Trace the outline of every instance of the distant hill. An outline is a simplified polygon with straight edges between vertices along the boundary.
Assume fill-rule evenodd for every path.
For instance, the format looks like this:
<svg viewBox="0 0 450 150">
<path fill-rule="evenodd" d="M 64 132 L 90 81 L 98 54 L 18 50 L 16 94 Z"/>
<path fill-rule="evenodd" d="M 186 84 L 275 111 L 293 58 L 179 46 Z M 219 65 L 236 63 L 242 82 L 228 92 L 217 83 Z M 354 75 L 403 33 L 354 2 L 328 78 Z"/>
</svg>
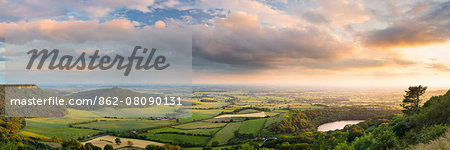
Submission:
<svg viewBox="0 0 450 150">
<path fill-rule="evenodd" d="M 119 101 L 117 102 L 118 106 L 110 106 L 108 107 L 117 108 L 136 108 L 141 107 L 139 108 L 145 107 L 149 107 L 147 106 L 136 106 L 132 105 L 128 106 L 125 103 L 126 98 L 129 97 L 148 97 L 149 95 L 142 93 L 136 92 L 131 90 L 119 88 L 117 87 L 112 87 L 114 88 L 100 89 L 93 90 L 78 92 L 67 96 L 74 99 L 93 99 L 97 96 L 98 97 L 118 97 Z M 96 105 L 98 106 L 69 106 L 67 107 L 77 109 L 84 110 L 96 110 L 109 106 L 102 106 Z M 123 100 L 123 103 L 118 102 Z"/>
<path fill-rule="evenodd" d="M 41 99 L 47 99 L 50 97 L 56 97 L 64 99 L 68 99 L 65 96 L 55 93 L 40 89 L 36 86 L 22 86 L 13 85 L 9 86 L 0 86 L 0 114 L 3 115 L 5 114 L 5 103 L 7 100 L 12 98 L 17 99 L 28 99 L 32 98 Z M 65 106 L 10 106 L 7 113 L 11 116 L 15 116 L 38 117 L 44 117 L 51 116 L 49 117 L 63 116 L 67 114 L 67 110 L 66 110 Z"/>
</svg>

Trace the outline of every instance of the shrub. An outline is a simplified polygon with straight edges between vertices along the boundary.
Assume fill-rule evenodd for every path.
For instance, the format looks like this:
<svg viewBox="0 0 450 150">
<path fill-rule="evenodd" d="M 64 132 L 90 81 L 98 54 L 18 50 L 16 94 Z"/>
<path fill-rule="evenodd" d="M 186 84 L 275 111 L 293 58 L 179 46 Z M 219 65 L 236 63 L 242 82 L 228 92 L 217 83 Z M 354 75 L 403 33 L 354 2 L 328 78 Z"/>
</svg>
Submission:
<svg viewBox="0 0 450 150">
<path fill-rule="evenodd" d="M 409 132 L 410 127 L 407 122 L 403 121 L 400 122 L 393 126 L 393 130 L 396 134 L 398 136 L 403 136 L 408 130 Z"/>
</svg>

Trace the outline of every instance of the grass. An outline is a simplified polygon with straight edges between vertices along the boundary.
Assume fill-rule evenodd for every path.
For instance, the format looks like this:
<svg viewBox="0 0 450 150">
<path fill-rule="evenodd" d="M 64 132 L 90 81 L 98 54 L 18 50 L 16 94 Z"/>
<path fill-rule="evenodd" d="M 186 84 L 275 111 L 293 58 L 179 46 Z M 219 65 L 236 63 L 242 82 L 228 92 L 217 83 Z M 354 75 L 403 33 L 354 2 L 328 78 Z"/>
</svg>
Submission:
<svg viewBox="0 0 450 150">
<path fill-rule="evenodd" d="M 92 112 L 99 116 L 108 116 L 127 117 L 147 117 L 151 116 L 156 117 L 164 116 L 169 113 L 174 113 L 177 108 L 178 107 L 173 107 L 161 105 L 159 106 L 150 107 L 142 108 L 127 108 L 119 109 L 109 108 L 105 108 L 98 110 L 94 110 L 96 111 Z"/>
<path fill-rule="evenodd" d="M 166 134 L 155 134 L 145 133 L 147 134 L 142 134 L 144 135 L 148 138 L 147 139 L 160 141 L 164 142 L 179 143 L 184 143 L 199 144 L 204 144 L 208 141 L 209 137 L 201 136 L 197 136 L 178 134 L 174 134 L 170 133 Z"/>
<path fill-rule="evenodd" d="M 265 112 L 266 115 L 271 116 L 269 117 L 275 116 L 281 113 L 277 112 Z"/>
<path fill-rule="evenodd" d="M 204 129 L 217 128 L 222 127 L 226 125 L 226 123 L 214 123 L 202 121 L 198 121 L 200 122 L 194 122 L 180 125 L 174 126 L 173 126 L 174 128 L 185 129 Z"/>
<path fill-rule="evenodd" d="M 68 113 L 65 117 L 102 117 L 106 116 L 125 117 L 151 117 L 149 116 L 157 117 L 164 116 L 168 113 L 174 113 L 177 108 L 178 110 L 178 107 L 174 107 L 161 105 L 160 106 L 141 108 L 124 108 L 120 109 L 110 108 L 109 107 L 100 109 L 98 110 L 92 110 L 88 111 L 84 110 L 79 110 L 68 108 Z"/>
<path fill-rule="evenodd" d="M 205 121 L 210 122 L 230 122 L 232 119 L 232 122 L 241 122 L 246 120 L 248 118 L 244 117 L 235 117 L 231 118 L 230 117 L 226 118 L 213 118 L 205 120 Z"/>
<path fill-rule="evenodd" d="M 68 127 L 69 125 L 70 124 L 78 122 L 84 122 L 88 121 L 95 120 L 95 118 L 84 118 L 63 117 L 59 118 L 32 118 L 26 119 L 27 126 L 38 127 Z"/>
<path fill-rule="evenodd" d="M 53 148 L 60 149 L 62 149 L 62 145 L 60 143 L 52 142 L 40 141 L 36 141 L 39 143 L 41 143 L 49 146 Z"/>
<path fill-rule="evenodd" d="M 448 130 L 445 134 L 438 138 L 429 142 L 430 143 L 421 143 L 411 148 L 411 150 L 446 150 L 450 149 L 450 130 Z"/>
<path fill-rule="evenodd" d="M 141 120 L 136 119 L 132 120 L 119 120 L 109 121 L 107 120 L 103 121 L 99 120 L 99 121 L 87 124 L 84 124 L 78 125 L 75 127 L 83 127 L 95 129 L 106 130 L 124 131 L 136 129 L 149 128 L 174 124 L 174 122 L 173 121 L 155 120 Z"/>
<path fill-rule="evenodd" d="M 234 137 L 234 132 L 238 130 L 240 128 L 241 124 L 241 122 L 236 122 L 234 123 L 230 123 L 225 126 L 225 127 L 218 131 L 210 141 L 209 144 L 210 144 L 215 141 L 219 142 L 219 145 L 222 145 L 227 143 L 228 141 L 229 140 Z"/>
<path fill-rule="evenodd" d="M 59 118 L 32 118 L 26 119 L 27 126 L 18 133 L 25 136 L 34 137 L 38 137 L 51 138 L 56 135 L 59 138 L 64 139 L 77 138 L 83 136 L 92 135 L 98 133 L 99 131 L 88 129 L 83 129 L 69 128 L 69 124 L 79 122 L 90 121 L 95 119 L 93 118 L 80 118 L 64 117 Z"/>
<path fill-rule="evenodd" d="M 40 137 L 51 138 L 55 136 L 61 139 L 66 139 L 77 138 L 83 136 L 92 135 L 98 133 L 99 131 L 88 129 L 81 129 L 65 127 L 37 127 L 27 126 L 18 133 L 25 136 L 34 137 Z"/>
<path fill-rule="evenodd" d="M 158 134 L 156 133 L 169 133 L 167 132 L 180 133 L 184 134 L 199 135 L 207 136 L 214 135 L 219 129 L 220 131 L 220 128 L 204 129 L 199 129 L 187 130 L 175 128 L 169 127 L 165 127 L 167 128 L 162 128 L 150 130 L 149 129 L 148 133 Z"/>
<path fill-rule="evenodd" d="M 280 122 L 285 118 L 285 114 L 283 113 L 281 113 L 281 114 L 267 118 L 266 123 L 265 121 L 264 126 L 262 130 L 261 135 L 262 136 L 268 137 L 274 135 L 272 134 L 274 133 L 270 132 L 269 127 L 271 127 L 272 124 Z"/>
<path fill-rule="evenodd" d="M 284 119 L 285 119 L 285 115 L 283 114 L 279 114 L 279 115 L 268 118 L 264 126 L 264 128 L 266 128 L 271 127 L 269 126 L 275 123 L 280 122 Z"/>
<path fill-rule="evenodd" d="M 178 117 L 177 120 L 178 118 L 181 123 L 194 121 L 195 120 L 200 120 L 210 118 L 214 116 L 210 115 L 207 115 L 196 113 L 192 113 L 192 115 L 188 117 Z"/>
<path fill-rule="evenodd" d="M 260 131 L 261 130 L 263 126 L 265 121 L 266 121 L 266 118 L 261 118 L 263 119 L 257 119 L 249 120 L 242 122 L 242 123 L 238 131 L 239 133 L 244 134 L 253 134 L 254 136 L 258 136 Z"/>
</svg>

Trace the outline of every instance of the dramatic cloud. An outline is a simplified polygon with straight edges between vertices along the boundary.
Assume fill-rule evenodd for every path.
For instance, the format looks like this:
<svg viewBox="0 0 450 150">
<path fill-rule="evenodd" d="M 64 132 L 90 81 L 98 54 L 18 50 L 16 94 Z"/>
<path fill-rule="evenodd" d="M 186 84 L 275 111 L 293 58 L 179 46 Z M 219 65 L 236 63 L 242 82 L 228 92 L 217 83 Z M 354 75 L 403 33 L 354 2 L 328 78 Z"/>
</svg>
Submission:
<svg viewBox="0 0 450 150">
<path fill-rule="evenodd" d="M 336 28 L 345 27 L 346 25 L 363 22 L 370 19 L 372 15 L 367 11 L 365 9 L 361 0 L 322 0 L 318 1 L 306 0 L 304 1 L 294 1 L 290 4 L 286 6 L 291 12 L 297 16 L 301 17 L 305 20 L 313 24 L 318 25 L 326 23 L 331 28 Z"/>
<path fill-rule="evenodd" d="M 195 32 L 193 47 L 193 53 L 194 57 L 199 57 L 213 62 L 226 64 L 240 68 L 257 69 L 279 67 L 290 63 L 299 59 L 328 59 L 332 60 L 341 58 L 347 54 L 352 53 L 353 48 L 351 44 L 340 41 L 331 35 L 326 31 L 315 27 L 301 28 L 285 27 L 287 28 L 274 28 L 262 25 L 258 22 L 258 16 L 245 13 L 246 12 L 237 12 L 230 15 L 226 18 L 218 18 L 214 20 L 214 26 L 208 27 L 199 27 Z"/>
<path fill-rule="evenodd" d="M 177 50 L 177 53 L 165 54 L 168 56 L 184 57 L 185 54 L 191 57 L 192 33 L 185 29 L 174 26 L 167 26 L 167 28 L 161 29 L 153 26 L 135 27 L 133 21 L 125 19 L 118 19 L 102 22 L 97 20 L 85 21 L 57 21 L 46 19 L 47 20 L 29 21 L 31 22 L 21 21 L 14 23 L 0 23 L 0 37 L 4 38 L 6 50 L 0 54 L 10 56 L 24 56 L 23 52 L 17 52 L 17 48 L 25 51 L 29 50 L 27 46 L 34 48 L 57 48 L 75 55 L 79 54 L 79 50 L 91 52 L 95 49 L 103 49 L 103 52 L 114 52 L 118 54 L 128 54 L 134 46 L 142 46 L 146 48 L 157 48 L 167 50 Z"/>
<path fill-rule="evenodd" d="M 306 68 L 313 69 L 322 69 L 338 71 L 340 70 L 359 69 L 373 68 L 388 67 L 409 67 L 415 65 L 416 63 L 412 61 L 404 59 L 398 58 L 386 57 L 384 58 L 347 58 L 336 60 L 310 60 L 298 62 L 297 65 L 301 65 Z"/>
<path fill-rule="evenodd" d="M 142 38 L 134 34 L 144 35 L 147 29 L 169 30 L 184 29 L 192 29 L 193 39 L 187 39 L 192 46 L 193 63 L 194 71 L 212 82 L 225 76 L 232 76 L 231 80 L 241 81 L 252 80 L 258 82 L 277 78 L 289 83 L 301 77 L 312 83 L 325 80 L 308 76 L 318 76 L 332 78 L 336 75 L 352 80 L 356 77 L 363 81 L 377 77 L 385 79 L 397 74 L 396 79 L 392 78 L 391 83 L 401 79 L 409 83 L 412 77 L 404 77 L 411 74 L 417 75 L 424 74 L 423 79 L 433 78 L 438 84 L 448 80 L 447 74 L 449 69 L 448 56 L 442 53 L 448 49 L 450 36 L 450 2 L 434 1 L 382 1 L 360 0 L 320 0 L 278 1 L 256 0 L 193 0 L 189 1 L 173 0 L 134 0 L 130 1 L 114 0 L 90 0 L 80 1 L 74 0 L 62 1 L 44 0 L 40 1 L 30 0 L 17 1 L 0 0 L 0 44 L 13 40 L 18 45 L 32 41 L 37 37 L 59 42 L 70 42 L 82 45 L 87 42 L 97 42 L 107 38 L 116 42 L 109 43 L 115 52 L 120 53 L 119 49 L 129 49 L 129 47 L 118 47 L 119 44 L 131 43 Z M 178 36 L 160 34 L 156 40 L 187 40 Z M 9 50 L 1 55 L 18 55 L 14 50 Z M 10 57 L 0 57 L 1 63 L 5 63 L 5 59 Z M 37 40 L 35 44 L 48 44 L 41 41 Z M 441 74 L 435 78 L 427 76 Z M 378 49 L 391 49 L 385 52 Z M 348 80 L 341 80 L 345 85 Z"/>
<path fill-rule="evenodd" d="M 403 46 L 414 46 L 427 45 L 439 43 L 444 43 L 450 41 L 450 1 L 437 6 L 423 16 L 415 17 L 411 19 L 403 20 L 399 21 L 388 27 L 380 30 L 375 30 L 368 32 L 364 34 L 363 39 L 364 44 L 370 47 L 383 48 L 387 48 Z M 412 8 L 410 13 L 412 14 L 424 11 L 424 6 L 417 6 Z"/>
</svg>

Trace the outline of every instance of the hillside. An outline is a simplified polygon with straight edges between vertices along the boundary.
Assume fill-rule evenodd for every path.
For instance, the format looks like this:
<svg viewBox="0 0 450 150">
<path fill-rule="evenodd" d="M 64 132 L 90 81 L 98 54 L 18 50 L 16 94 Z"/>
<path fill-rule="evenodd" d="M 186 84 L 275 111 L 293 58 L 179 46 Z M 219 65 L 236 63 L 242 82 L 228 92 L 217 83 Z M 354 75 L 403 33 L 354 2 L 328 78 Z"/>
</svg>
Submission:
<svg viewBox="0 0 450 150">
<path fill-rule="evenodd" d="M 286 133 L 294 133 L 294 136 L 286 137 L 281 139 L 273 140 L 264 143 L 262 147 L 281 149 L 327 149 L 350 150 L 377 149 L 404 149 L 415 145 L 420 144 L 416 149 L 423 149 L 427 147 L 438 149 L 443 146 L 448 145 L 448 139 L 444 133 L 449 131 L 450 119 L 450 89 L 446 94 L 438 96 L 432 96 L 417 112 L 410 114 L 398 115 L 391 115 L 376 117 L 367 120 L 354 125 L 347 125 L 344 129 L 326 132 L 311 131 L 310 129 L 316 118 L 308 118 L 307 112 L 292 112 L 294 114 L 285 119 L 282 124 L 275 126 L 282 129 L 288 129 L 292 128 L 292 130 L 282 130 Z M 327 116 L 323 111 L 317 111 L 322 115 Z M 296 122 L 296 126 L 286 123 Z M 431 140 L 437 140 L 427 145 Z M 445 135 L 439 139 L 436 139 L 443 135 Z"/>
<path fill-rule="evenodd" d="M 68 99 L 62 95 L 37 88 L 27 88 L 9 87 L 5 89 L 5 86 L 0 86 L 0 111 L 2 115 L 5 114 L 5 103 L 6 99 L 14 98 L 15 99 L 27 99 L 31 98 L 42 99 L 47 99 L 50 97 L 56 97 L 64 99 Z M 15 116 L 38 117 L 44 117 L 49 116 L 53 117 L 58 116 L 63 116 L 67 114 L 67 111 L 64 106 L 10 106 L 7 113 L 11 116 Z"/>
<path fill-rule="evenodd" d="M 427 143 L 421 143 L 416 146 L 410 149 L 413 150 L 446 150 L 450 149 L 450 130 L 448 130 L 444 135 L 434 140 Z"/>
</svg>

